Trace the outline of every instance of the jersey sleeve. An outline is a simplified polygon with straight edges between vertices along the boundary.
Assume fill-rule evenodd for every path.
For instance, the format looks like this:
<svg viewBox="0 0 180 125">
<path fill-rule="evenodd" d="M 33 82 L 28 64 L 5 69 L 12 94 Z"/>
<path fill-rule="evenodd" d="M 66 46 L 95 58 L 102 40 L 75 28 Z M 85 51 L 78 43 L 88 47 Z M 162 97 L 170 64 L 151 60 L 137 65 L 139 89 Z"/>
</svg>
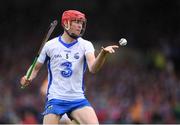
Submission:
<svg viewBox="0 0 180 125">
<path fill-rule="evenodd" d="M 46 43 L 42 49 L 42 51 L 41 51 L 39 56 L 37 60 L 38 62 L 43 64 L 45 62 L 47 54 L 47 45 Z"/>
<path fill-rule="evenodd" d="M 85 55 L 88 53 L 94 53 L 95 50 L 93 44 L 92 43 L 88 41 L 87 43 L 86 41 L 85 48 Z"/>
</svg>

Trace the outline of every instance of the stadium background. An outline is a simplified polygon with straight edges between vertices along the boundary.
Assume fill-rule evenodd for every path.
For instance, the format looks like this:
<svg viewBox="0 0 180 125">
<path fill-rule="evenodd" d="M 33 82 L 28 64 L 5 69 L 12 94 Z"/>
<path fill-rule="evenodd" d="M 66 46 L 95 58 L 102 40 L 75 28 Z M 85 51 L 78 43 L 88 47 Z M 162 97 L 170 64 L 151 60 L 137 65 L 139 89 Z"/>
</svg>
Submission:
<svg viewBox="0 0 180 125">
<path fill-rule="evenodd" d="M 180 65 L 179 67 L 180 59 L 180 0 L 90 0 L 71 0 L 67 1 L 53 0 L 7 0 L 0 4 L 0 78 L 0 123 L 42 123 L 42 118 L 40 114 L 43 110 L 44 106 L 44 99 L 40 94 L 39 89 L 47 73 L 45 65 L 38 76 L 28 88 L 21 90 L 19 80 L 25 73 L 31 63 L 40 45 L 48 26 L 54 19 L 58 19 L 59 24 L 52 36 L 53 37 L 58 36 L 63 30 L 60 25 L 60 19 L 63 11 L 69 9 L 76 9 L 85 12 L 88 20 L 86 31 L 84 37 L 93 43 L 98 53 L 101 46 L 110 45 L 111 43 L 116 44 L 120 38 L 125 37 L 128 41 L 128 45 L 119 49 L 116 54 L 109 56 L 104 66 L 99 73 L 92 75 L 87 72 L 85 77 L 86 83 L 86 95 L 94 107 L 98 116 L 100 123 L 180 123 Z"/>
</svg>

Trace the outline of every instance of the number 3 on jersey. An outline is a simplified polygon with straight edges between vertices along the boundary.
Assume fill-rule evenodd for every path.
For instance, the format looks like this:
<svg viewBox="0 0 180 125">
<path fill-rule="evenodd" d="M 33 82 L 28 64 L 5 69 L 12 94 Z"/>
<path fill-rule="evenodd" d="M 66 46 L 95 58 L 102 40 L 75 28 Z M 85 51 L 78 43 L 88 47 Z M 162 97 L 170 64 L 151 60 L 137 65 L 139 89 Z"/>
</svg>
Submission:
<svg viewBox="0 0 180 125">
<path fill-rule="evenodd" d="M 61 64 L 62 67 L 63 65 L 64 69 L 65 70 L 61 71 L 61 75 L 64 77 L 70 77 L 71 76 L 73 71 L 72 70 L 72 63 L 70 62 L 65 62 Z"/>
</svg>

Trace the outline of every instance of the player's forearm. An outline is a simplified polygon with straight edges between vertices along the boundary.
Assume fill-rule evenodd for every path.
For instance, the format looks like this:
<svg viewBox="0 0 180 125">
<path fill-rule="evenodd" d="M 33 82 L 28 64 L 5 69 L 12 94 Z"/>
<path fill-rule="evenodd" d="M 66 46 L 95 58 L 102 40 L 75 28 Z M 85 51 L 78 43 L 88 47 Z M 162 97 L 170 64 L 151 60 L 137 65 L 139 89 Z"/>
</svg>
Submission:
<svg viewBox="0 0 180 125">
<path fill-rule="evenodd" d="M 29 79 L 32 81 L 34 79 L 35 79 L 38 73 L 38 71 L 34 70 L 33 71 Z"/>
<path fill-rule="evenodd" d="M 37 74 L 40 69 L 42 65 L 41 63 L 37 63 L 34 68 L 32 71 L 32 67 L 33 66 L 30 67 L 26 74 L 26 75 L 21 78 L 20 82 L 22 86 L 21 88 L 23 88 L 31 83 L 33 79 L 37 76 Z M 31 74 L 31 70 L 32 72 Z"/>
<path fill-rule="evenodd" d="M 107 51 L 106 53 L 103 49 L 101 51 L 96 58 L 92 66 L 92 73 L 95 73 L 100 70 L 100 69 L 103 65 L 105 61 L 107 55 Z"/>
<path fill-rule="evenodd" d="M 34 79 L 35 79 L 42 65 L 43 64 L 37 63 L 33 70 L 31 75 L 29 79 L 32 81 Z"/>
</svg>

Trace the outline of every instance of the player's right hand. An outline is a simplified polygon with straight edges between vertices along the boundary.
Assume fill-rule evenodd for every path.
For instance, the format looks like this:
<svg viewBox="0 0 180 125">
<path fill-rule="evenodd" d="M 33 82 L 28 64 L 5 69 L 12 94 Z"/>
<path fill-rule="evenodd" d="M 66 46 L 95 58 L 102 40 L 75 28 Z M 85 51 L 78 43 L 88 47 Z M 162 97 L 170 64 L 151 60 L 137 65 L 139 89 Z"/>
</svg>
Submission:
<svg viewBox="0 0 180 125">
<path fill-rule="evenodd" d="M 20 82 L 22 86 L 23 87 L 28 86 L 31 82 L 32 80 L 31 79 L 27 79 L 26 76 L 23 76 L 20 81 Z"/>
</svg>

